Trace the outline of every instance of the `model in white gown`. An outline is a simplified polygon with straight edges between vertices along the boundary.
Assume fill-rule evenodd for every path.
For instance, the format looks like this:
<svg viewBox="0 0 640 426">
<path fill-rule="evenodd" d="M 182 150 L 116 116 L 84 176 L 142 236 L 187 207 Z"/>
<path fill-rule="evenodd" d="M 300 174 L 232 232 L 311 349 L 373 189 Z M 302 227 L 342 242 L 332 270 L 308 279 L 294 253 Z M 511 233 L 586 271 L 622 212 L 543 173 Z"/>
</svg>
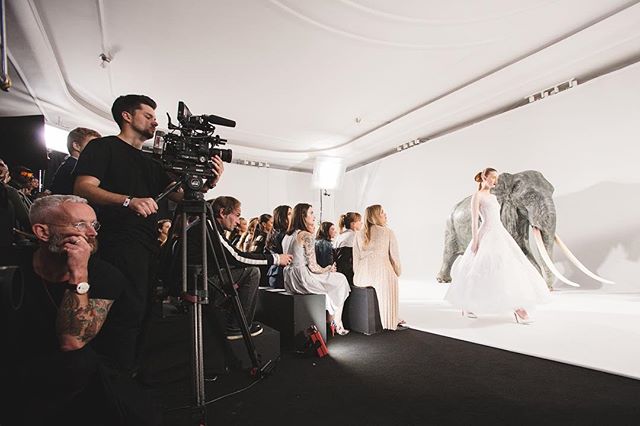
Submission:
<svg viewBox="0 0 640 426">
<path fill-rule="evenodd" d="M 527 311 L 531 311 L 536 305 L 550 301 L 550 293 L 543 278 L 522 252 L 519 246 L 504 227 L 500 218 L 500 206 L 495 196 L 488 191 L 495 185 L 495 181 L 486 187 L 486 191 L 478 191 L 472 200 L 472 209 L 477 208 L 477 213 L 472 213 L 472 226 L 475 226 L 474 238 L 452 270 L 452 284 L 445 297 L 451 304 L 473 315 L 515 312 L 517 322 L 529 322 Z M 481 226 L 477 229 L 477 217 L 478 213 L 482 220 Z"/>
</svg>

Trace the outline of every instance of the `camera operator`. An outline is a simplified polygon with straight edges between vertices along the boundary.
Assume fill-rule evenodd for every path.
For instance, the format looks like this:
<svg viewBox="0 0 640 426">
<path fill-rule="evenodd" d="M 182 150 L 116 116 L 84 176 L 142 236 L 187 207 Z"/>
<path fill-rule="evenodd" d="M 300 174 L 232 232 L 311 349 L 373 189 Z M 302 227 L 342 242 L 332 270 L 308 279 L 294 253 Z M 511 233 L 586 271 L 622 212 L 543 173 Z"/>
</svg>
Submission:
<svg viewBox="0 0 640 426">
<path fill-rule="evenodd" d="M 101 257 L 121 270 L 133 286 L 137 303 L 135 310 L 138 320 L 138 328 L 141 332 L 150 294 L 153 259 L 158 253 L 157 232 L 156 227 L 158 206 L 154 198 L 172 184 L 172 180 L 160 163 L 142 153 L 142 146 L 145 141 L 153 137 L 157 124 L 155 112 L 156 103 L 148 96 L 131 94 L 119 97 L 114 101 L 111 112 L 121 131 L 118 135 L 95 139 L 82 151 L 74 172 L 75 177 L 74 193 L 86 198 L 95 206 L 103 229 L 100 234 Z M 217 183 L 224 170 L 222 160 L 217 156 L 212 159 L 215 177 L 205 183 L 201 191 L 206 192 Z M 183 198 L 182 190 L 169 194 L 170 199 L 177 202 Z M 138 351 L 142 350 L 138 342 Z"/>
<path fill-rule="evenodd" d="M 16 400 L 11 405 L 16 424 L 101 424 L 158 424 L 159 420 L 146 396 L 123 371 L 125 366 L 131 363 L 135 347 L 130 330 L 135 321 L 130 308 L 130 297 L 126 291 L 126 280 L 120 271 L 93 255 L 97 249 L 96 235 L 100 225 L 93 210 L 84 199 L 71 195 L 54 195 L 35 200 L 30 212 L 32 230 L 38 241 L 38 248 L 34 251 L 25 251 L 21 257 L 20 268 L 24 282 L 24 300 L 16 326 L 18 338 L 5 350 L 13 355 L 12 369 L 16 388 L 10 389 Z"/>
<path fill-rule="evenodd" d="M 215 219 L 221 229 L 220 238 L 224 251 L 224 255 L 228 260 L 234 285 L 238 285 L 237 292 L 252 336 L 259 335 L 263 330 L 260 324 L 252 322 L 256 308 L 258 287 L 260 280 L 260 266 L 267 267 L 274 264 L 285 266 L 291 262 L 291 254 L 277 254 L 251 253 L 243 252 L 234 247 L 224 234 L 225 231 L 232 231 L 238 224 L 241 214 L 241 204 L 239 200 L 228 196 L 222 196 L 213 200 L 212 208 Z M 189 229 L 188 244 L 188 257 L 191 264 L 202 263 L 201 234 L 202 230 L 200 222 Z M 226 329 L 226 336 L 228 340 L 235 340 L 243 337 L 237 320 L 231 312 L 227 312 Z M 219 278 L 212 258 L 208 255 L 208 270 L 211 279 L 219 285 Z M 213 229 L 213 224 L 207 224 L 211 232 L 218 232 Z M 222 253 L 216 251 L 216 257 L 222 260 Z M 218 250 L 219 246 L 214 243 L 214 247 Z"/>
</svg>

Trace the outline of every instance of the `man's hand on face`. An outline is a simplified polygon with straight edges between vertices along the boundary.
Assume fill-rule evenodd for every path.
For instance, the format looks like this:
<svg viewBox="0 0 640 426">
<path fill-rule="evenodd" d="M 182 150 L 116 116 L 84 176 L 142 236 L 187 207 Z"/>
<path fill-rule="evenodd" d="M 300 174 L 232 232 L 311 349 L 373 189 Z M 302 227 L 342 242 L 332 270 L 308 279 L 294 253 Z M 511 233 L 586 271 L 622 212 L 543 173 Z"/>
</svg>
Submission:
<svg viewBox="0 0 640 426">
<path fill-rule="evenodd" d="M 75 236 L 68 236 L 62 240 L 61 245 L 67 255 L 67 264 L 70 274 L 70 283 L 76 283 L 88 281 L 88 262 L 91 255 L 92 248 L 85 238 L 81 236 L 73 235 Z"/>
</svg>

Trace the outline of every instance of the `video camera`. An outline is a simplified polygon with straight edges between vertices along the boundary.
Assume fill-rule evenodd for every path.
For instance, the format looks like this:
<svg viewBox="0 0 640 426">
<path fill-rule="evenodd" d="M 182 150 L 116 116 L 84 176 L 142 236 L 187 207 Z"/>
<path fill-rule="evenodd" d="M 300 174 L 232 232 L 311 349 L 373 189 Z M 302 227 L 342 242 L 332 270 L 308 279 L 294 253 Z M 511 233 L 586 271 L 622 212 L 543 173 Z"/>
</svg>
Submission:
<svg viewBox="0 0 640 426">
<path fill-rule="evenodd" d="M 211 157 L 216 155 L 229 164 L 232 160 L 232 150 L 216 148 L 220 145 L 224 145 L 227 141 L 214 134 L 215 130 L 214 124 L 229 127 L 235 127 L 235 121 L 213 115 L 192 115 L 185 103 L 180 101 L 178 105 L 177 119 L 180 125 L 175 126 L 167 112 L 169 133 L 165 133 L 161 131 L 156 131 L 153 147 L 154 154 L 159 155 L 165 170 L 182 176 L 211 178 L 215 176 Z"/>
</svg>

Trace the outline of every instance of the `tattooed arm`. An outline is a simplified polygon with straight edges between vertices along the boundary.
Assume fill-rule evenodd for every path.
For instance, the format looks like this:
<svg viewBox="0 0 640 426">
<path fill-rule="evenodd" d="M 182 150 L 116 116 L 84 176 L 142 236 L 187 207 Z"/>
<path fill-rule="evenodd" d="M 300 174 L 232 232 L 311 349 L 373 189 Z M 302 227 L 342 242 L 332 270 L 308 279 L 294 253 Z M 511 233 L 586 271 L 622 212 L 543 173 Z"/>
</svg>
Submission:
<svg viewBox="0 0 640 426">
<path fill-rule="evenodd" d="M 60 347 L 63 352 L 77 350 L 82 348 L 97 335 L 105 321 L 114 300 L 100 299 L 89 299 L 87 294 L 79 295 L 72 291 L 67 290 L 64 295 L 57 314 L 56 326 Z"/>
<path fill-rule="evenodd" d="M 308 232 L 299 232 L 299 237 L 303 246 L 304 250 L 304 254 L 307 262 L 308 267 L 311 272 L 319 274 L 328 272 L 335 271 L 333 264 L 323 268 L 317 263 L 315 251 L 315 242 L 312 234 Z"/>
</svg>

